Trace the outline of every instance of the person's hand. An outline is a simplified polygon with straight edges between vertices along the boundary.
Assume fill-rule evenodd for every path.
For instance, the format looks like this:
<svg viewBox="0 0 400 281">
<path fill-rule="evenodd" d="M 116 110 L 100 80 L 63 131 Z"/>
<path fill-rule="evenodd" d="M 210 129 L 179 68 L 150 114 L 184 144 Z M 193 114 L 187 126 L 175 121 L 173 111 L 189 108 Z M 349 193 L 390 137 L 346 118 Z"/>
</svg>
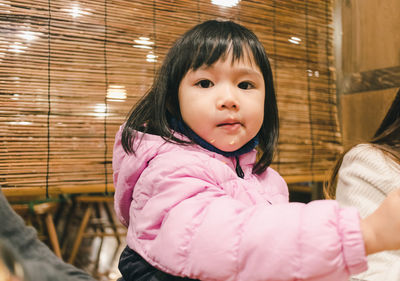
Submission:
<svg viewBox="0 0 400 281">
<path fill-rule="evenodd" d="M 370 215 L 361 221 L 361 229 L 364 239 L 366 254 L 369 255 L 380 251 L 400 249 L 400 189 L 390 192 L 380 206 Z"/>
<path fill-rule="evenodd" d="M 13 251 L 8 244 L 4 241 L 0 239 L 0 281 L 22 281 L 29 280 L 23 277 L 25 273 L 22 266 L 18 261 Z"/>
</svg>

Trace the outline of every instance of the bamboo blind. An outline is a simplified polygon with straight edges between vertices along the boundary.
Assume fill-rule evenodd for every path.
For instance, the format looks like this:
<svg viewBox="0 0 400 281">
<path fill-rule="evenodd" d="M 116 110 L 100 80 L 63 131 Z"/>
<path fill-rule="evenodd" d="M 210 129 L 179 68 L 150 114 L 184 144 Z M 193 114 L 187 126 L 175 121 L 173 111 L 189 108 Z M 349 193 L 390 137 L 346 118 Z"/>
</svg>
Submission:
<svg viewBox="0 0 400 281">
<path fill-rule="evenodd" d="M 156 0 L 152 1 L 98 0 L 61 1 L 57 0 L 2 0 L 0 4 L 0 183 L 3 189 L 44 190 L 48 193 L 56 190 L 69 191 L 64 187 L 80 186 L 79 191 L 90 191 L 86 186 L 100 186 L 103 191 L 112 191 L 112 150 L 115 134 L 131 107 L 152 83 L 153 75 L 173 41 L 191 26 L 208 19 L 233 19 L 254 31 L 263 43 L 269 55 L 274 73 L 280 111 L 281 131 L 278 151 L 273 166 L 290 181 L 309 181 L 319 178 L 330 167 L 341 149 L 341 138 L 338 127 L 332 52 L 332 1 L 307 0 L 303 1 L 243 0 L 230 8 L 215 4 L 216 0 Z"/>
</svg>

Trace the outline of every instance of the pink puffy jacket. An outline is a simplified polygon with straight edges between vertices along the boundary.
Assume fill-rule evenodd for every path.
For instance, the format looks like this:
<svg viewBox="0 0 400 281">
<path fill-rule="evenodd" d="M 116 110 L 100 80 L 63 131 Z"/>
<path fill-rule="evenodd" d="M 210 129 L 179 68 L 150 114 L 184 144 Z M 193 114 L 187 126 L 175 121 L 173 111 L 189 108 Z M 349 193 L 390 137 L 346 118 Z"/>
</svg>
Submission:
<svg viewBox="0 0 400 281">
<path fill-rule="evenodd" d="M 340 209 L 335 201 L 314 201 L 308 204 L 288 203 L 288 192 L 287 185 L 279 174 L 270 167 L 261 175 L 251 174 L 252 166 L 256 158 L 256 151 L 240 156 L 240 164 L 245 175 L 243 179 L 236 175 L 233 159 L 206 150 L 196 145 L 184 146 L 166 142 L 160 136 L 145 134 L 138 147 L 140 137 L 136 138 L 134 145 L 136 153 L 127 155 L 121 147 L 121 129 L 116 136 L 113 159 L 115 194 L 115 210 L 122 223 L 128 227 L 127 244 L 152 265 L 170 274 L 208 281 L 237 280 L 247 281 L 270 280 L 347 280 L 350 274 L 359 273 L 367 268 L 363 239 L 360 230 L 360 220 L 356 209 Z"/>
</svg>

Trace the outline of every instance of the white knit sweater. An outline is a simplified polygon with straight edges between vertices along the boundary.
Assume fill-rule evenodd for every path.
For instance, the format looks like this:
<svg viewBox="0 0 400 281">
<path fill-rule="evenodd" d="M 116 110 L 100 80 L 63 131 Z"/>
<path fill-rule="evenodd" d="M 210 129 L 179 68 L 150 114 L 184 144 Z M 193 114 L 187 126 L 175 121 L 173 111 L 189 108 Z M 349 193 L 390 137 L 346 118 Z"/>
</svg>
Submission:
<svg viewBox="0 0 400 281">
<path fill-rule="evenodd" d="M 349 151 L 345 156 L 339 171 L 336 195 L 337 200 L 343 206 L 352 206 L 357 207 L 360 213 L 361 217 L 365 217 L 373 212 L 382 202 L 388 193 L 393 190 L 400 187 L 400 166 L 391 159 L 386 156 L 382 151 L 368 144 L 360 144 Z M 368 256 L 368 270 L 354 277 L 370 281 L 400 281 L 400 251 L 387 251 Z"/>
</svg>

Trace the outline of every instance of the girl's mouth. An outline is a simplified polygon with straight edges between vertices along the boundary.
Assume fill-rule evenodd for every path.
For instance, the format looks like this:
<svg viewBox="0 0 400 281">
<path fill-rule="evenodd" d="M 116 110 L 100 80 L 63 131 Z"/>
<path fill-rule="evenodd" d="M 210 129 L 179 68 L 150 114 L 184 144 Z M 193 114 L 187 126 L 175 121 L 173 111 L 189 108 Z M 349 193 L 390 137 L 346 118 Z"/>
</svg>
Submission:
<svg viewBox="0 0 400 281">
<path fill-rule="evenodd" d="M 225 123 L 221 123 L 216 126 L 225 130 L 231 131 L 235 131 L 239 129 L 242 125 L 240 122 L 229 122 Z"/>
</svg>

